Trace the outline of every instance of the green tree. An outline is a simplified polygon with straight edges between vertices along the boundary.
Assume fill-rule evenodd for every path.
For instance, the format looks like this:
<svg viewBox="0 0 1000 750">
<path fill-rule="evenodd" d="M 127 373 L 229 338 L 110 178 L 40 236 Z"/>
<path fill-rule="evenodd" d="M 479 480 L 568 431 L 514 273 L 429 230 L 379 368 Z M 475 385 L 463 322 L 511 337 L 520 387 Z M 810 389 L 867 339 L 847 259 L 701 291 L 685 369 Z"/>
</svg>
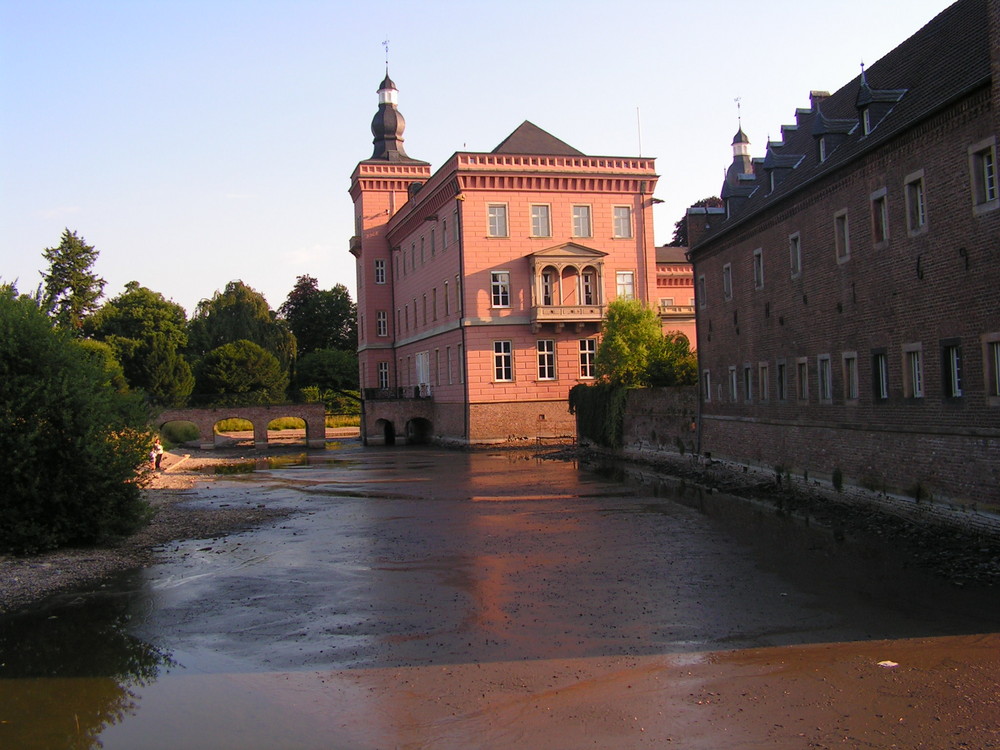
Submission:
<svg viewBox="0 0 1000 750">
<path fill-rule="evenodd" d="M 285 320 L 279 320 L 262 295 L 241 281 L 233 281 L 228 284 L 222 292 L 216 292 L 211 299 L 201 300 L 189 325 L 189 351 L 200 357 L 223 345 L 242 340 L 250 341 L 270 352 L 278 359 L 284 372 L 289 370 L 296 357 L 296 339 Z"/>
<path fill-rule="evenodd" d="M 304 356 L 298 361 L 296 378 L 299 387 L 316 386 L 323 390 L 356 390 L 359 386 L 358 359 L 355 352 L 331 349 L 320 349 Z"/>
<path fill-rule="evenodd" d="M 697 362 L 686 337 L 679 333 L 663 334 L 659 315 L 639 301 L 619 299 L 609 304 L 604 323 L 604 333 L 596 354 L 595 366 L 598 376 L 612 385 L 630 387 L 680 385 L 697 383 Z"/>
<path fill-rule="evenodd" d="M 208 352 L 199 364 L 197 376 L 197 391 L 199 400 L 218 405 L 247 404 L 263 404 L 283 401 L 288 383 L 287 374 L 275 356 L 257 344 L 246 340 L 241 340 L 225 344 Z"/>
<path fill-rule="evenodd" d="M 130 389 L 122 367 L 113 349 L 105 342 L 89 339 L 79 339 L 76 343 L 96 362 L 101 366 L 107 377 L 106 384 L 121 393 L 127 393 Z"/>
<path fill-rule="evenodd" d="M 595 367 L 598 376 L 611 384 L 631 387 L 648 385 L 650 381 L 650 365 L 662 344 L 663 338 L 660 319 L 656 313 L 637 299 L 618 299 L 608 305 L 603 327 L 603 335 L 596 354 Z"/>
<path fill-rule="evenodd" d="M 98 543 L 136 530 L 148 517 L 148 507 L 141 495 L 136 472 L 146 461 L 150 440 L 146 427 L 147 414 L 141 400 L 130 394 L 123 394 L 110 385 L 108 372 L 96 356 L 76 343 L 65 329 L 57 328 L 35 302 L 7 287 L 0 288 L 0 475 L 5 483 L 0 498 L 0 551 L 31 552 L 65 545 Z"/>
<path fill-rule="evenodd" d="M 650 386 L 671 386 L 698 385 L 698 365 L 696 352 L 691 351 L 689 342 L 686 336 L 678 332 L 668 332 L 663 335 L 663 340 L 658 350 L 650 362 Z"/>
<path fill-rule="evenodd" d="M 106 303 L 86 321 L 84 329 L 87 334 L 110 345 L 121 363 L 127 380 L 132 387 L 144 390 L 154 403 L 166 406 L 182 406 L 195 386 L 191 368 L 182 353 L 188 339 L 186 313 L 180 305 L 133 281 L 127 284 L 123 293 Z"/>
<path fill-rule="evenodd" d="M 42 255 L 49 263 L 48 273 L 42 272 L 44 286 L 43 301 L 45 308 L 60 326 L 77 333 L 81 331 L 85 318 L 96 309 L 98 300 L 102 297 L 105 280 L 97 276 L 92 270 L 99 253 L 81 237 L 67 228 L 62 235 L 60 244 L 54 248 L 46 248 Z"/>
<path fill-rule="evenodd" d="M 355 352 L 357 346 L 357 311 L 348 289 L 341 283 L 328 290 L 320 290 L 316 279 L 308 275 L 302 275 L 297 278 L 295 286 L 277 312 L 287 321 L 296 338 L 299 356 L 322 349 L 336 349 Z"/>
</svg>

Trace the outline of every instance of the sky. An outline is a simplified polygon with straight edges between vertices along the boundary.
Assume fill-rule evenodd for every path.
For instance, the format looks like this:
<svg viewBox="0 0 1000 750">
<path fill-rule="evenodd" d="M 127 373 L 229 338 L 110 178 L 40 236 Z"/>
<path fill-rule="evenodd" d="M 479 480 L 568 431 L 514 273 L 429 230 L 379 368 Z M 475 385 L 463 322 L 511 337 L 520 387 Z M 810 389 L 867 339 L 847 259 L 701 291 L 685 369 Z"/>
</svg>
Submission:
<svg viewBox="0 0 1000 750">
<path fill-rule="evenodd" d="M 356 164 L 372 155 L 371 123 L 386 65 L 398 89 L 407 154 L 439 168 L 455 151 L 490 151 L 526 119 L 588 155 L 655 157 L 659 179 L 654 217 L 657 244 L 666 244 L 687 205 L 719 191 L 740 117 L 755 157 L 808 100 L 810 90 L 837 90 L 947 7 L 948 0 L 813 0 L 633 0 L 623 5 L 602 0 L 507 0 L 503 4 L 440 0 L 362 2 L 331 0 L 0 0 L 0 283 L 15 282 L 22 293 L 35 290 L 47 265 L 41 253 L 58 245 L 64 229 L 75 231 L 100 253 L 93 270 L 106 280 L 105 299 L 114 298 L 132 279 L 182 305 L 189 312 L 232 280 L 243 280 L 278 308 L 301 274 L 313 275 L 324 290 L 343 283 L 356 295 L 354 261 L 347 248 L 353 228 L 350 176 Z"/>
</svg>

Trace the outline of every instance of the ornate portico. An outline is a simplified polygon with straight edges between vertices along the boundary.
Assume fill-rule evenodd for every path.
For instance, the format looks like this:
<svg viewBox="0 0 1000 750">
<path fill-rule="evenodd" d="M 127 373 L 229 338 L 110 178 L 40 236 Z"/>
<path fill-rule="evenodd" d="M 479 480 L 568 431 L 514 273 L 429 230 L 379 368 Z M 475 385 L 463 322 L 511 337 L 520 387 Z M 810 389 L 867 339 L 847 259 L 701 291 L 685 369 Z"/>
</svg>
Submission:
<svg viewBox="0 0 1000 750">
<path fill-rule="evenodd" d="M 561 332 L 568 323 L 578 333 L 589 323 L 600 325 L 605 309 L 602 291 L 603 285 L 604 259 L 607 253 L 572 242 L 568 242 L 528 255 L 532 282 L 531 324 L 533 333 L 538 333 L 544 324 L 552 324 L 557 332 Z"/>
</svg>

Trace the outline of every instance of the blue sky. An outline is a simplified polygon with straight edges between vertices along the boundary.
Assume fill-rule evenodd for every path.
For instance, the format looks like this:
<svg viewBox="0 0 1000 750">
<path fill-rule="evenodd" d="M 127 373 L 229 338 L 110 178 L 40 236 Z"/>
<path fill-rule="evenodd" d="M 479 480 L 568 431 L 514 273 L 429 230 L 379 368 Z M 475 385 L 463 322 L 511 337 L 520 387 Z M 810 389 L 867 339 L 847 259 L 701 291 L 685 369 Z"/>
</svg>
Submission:
<svg viewBox="0 0 1000 750">
<path fill-rule="evenodd" d="M 815 89 L 835 90 L 917 30 L 950 3 L 945 0 L 839 0 L 749 2 L 729 0 L 632 0 L 627 4 L 581 0 L 509 0 L 502 4 L 444 1 L 359 3 L 336 0 L 0 0 L 0 279 L 29 292 L 39 283 L 43 249 L 57 245 L 64 227 L 76 231 L 101 253 L 95 270 L 106 279 L 109 299 L 133 279 L 192 310 L 198 302 L 238 278 L 262 292 L 277 309 L 300 274 L 314 275 L 323 289 L 342 282 L 355 293 L 353 257 L 346 251 L 353 226 L 348 178 L 357 162 L 372 155 L 370 126 L 385 65 L 384 39 L 389 38 L 389 73 L 398 86 L 408 154 L 438 167 L 456 150 L 489 151 L 526 118 L 589 155 L 639 155 L 652 156 L 657 158 L 656 242 L 663 245 L 688 204 L 719 191 L 737 124 L 735 98 L 740 97 L 743 127 L 756 157 Z"/>
</svg>

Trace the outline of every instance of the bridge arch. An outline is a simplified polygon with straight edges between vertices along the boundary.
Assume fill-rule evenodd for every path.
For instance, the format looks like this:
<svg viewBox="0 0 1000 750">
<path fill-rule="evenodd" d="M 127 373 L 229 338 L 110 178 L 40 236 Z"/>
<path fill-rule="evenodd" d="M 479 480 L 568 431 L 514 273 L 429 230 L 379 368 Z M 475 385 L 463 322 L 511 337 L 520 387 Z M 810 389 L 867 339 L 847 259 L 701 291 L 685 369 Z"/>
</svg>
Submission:
<svg viewBox="0 0 1000 750">
<path fill-rule="evenodd" d="M 407 444 L 418 444 L 430 442 L 433 435 L 433 426 L 430 420 L 422 417 L 415 417 L 407 421 L 406 426 L 406 440 Z"/>
<path fill-rule="evenodd" d="M 220 421 L 233 418 L 247 420 L 253 424 L 254 444 L 255 449 L 264 449 L 268 446 L 267 428 L 269 423 L 275 419 L 283 417 L 297 417 L 303 420 L 306 426 L 306 445 L 310 448 L 324 448 L 326 435 L 325 420 L 325 409 L 322 403 L 257 406 L 229 406 L 213 408 L 171 409 L 160 413 L 153 421 L 158 430 L 165 424 L 172 421 L 188 421 L 195 425 L 199 433 L 199 448 L 210 450 L 216 448 L 214 426 Z"/>
</svg>

